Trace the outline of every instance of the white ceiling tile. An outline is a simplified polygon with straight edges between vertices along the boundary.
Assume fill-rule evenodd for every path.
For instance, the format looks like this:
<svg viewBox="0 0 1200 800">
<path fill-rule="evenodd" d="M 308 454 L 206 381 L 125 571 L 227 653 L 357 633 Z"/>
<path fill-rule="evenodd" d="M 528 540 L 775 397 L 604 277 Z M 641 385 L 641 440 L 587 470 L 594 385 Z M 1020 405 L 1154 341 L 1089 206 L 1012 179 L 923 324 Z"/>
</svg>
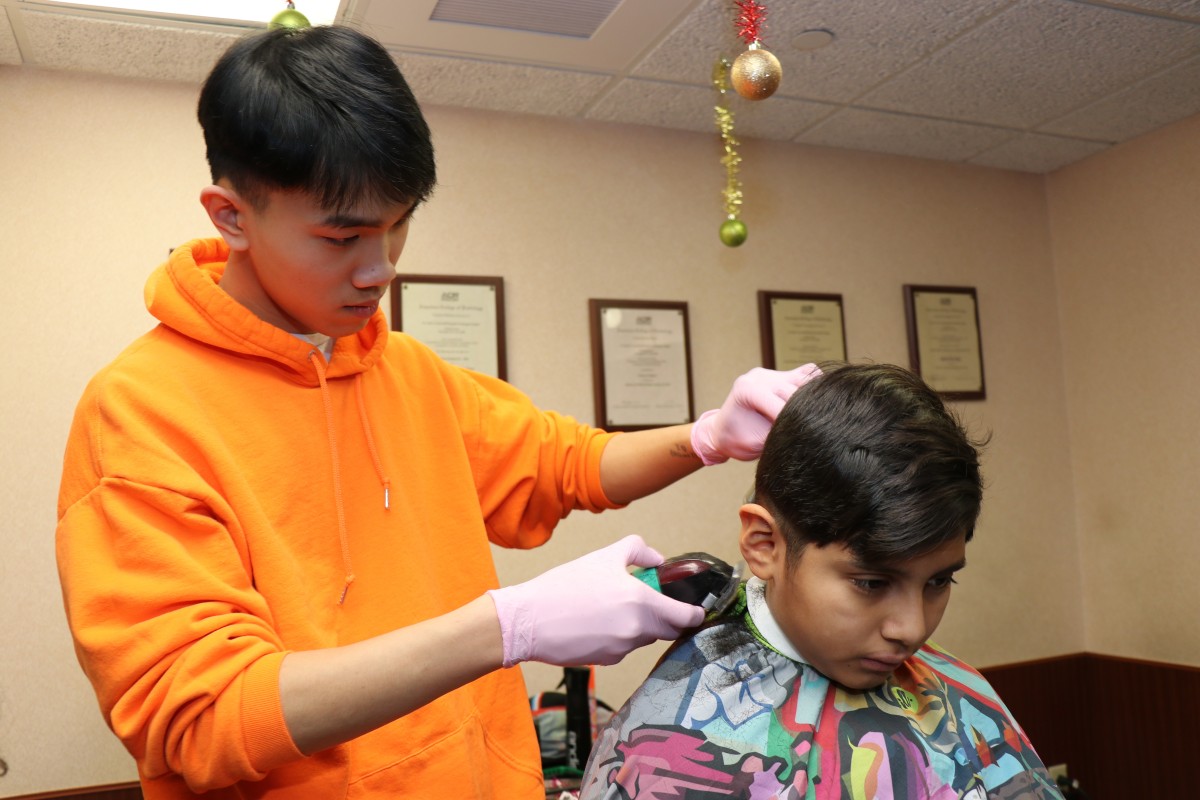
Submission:
<svg viewBox="0 0 1200 800">
<path fill-rule="evenodd" d="M 1108 144 L 1037 134 L 1023 134 L 968 160 L 973 164 L 1034 173 L 1046 173 L 1075 162 L 1106 149 Z"/>
<path fill-rule="evenodd" d="M 0 64 L 7 65 L 18 65 L 22 63 L 21 53 L 6 9 L 0 6 Z"/>
<path fill-rule="evenodd" d="M 603 121 L 664 127 L 717 134 L 714 108 L 717 102 L 717 93 L 712 89 L 651 81 L 628 79 L 622 81 L 593 107 L 588 110 L 586 118 Z"/>
<path fill-rule="evenodd" d="M 450 58 L 420 54 L 396 53 L 396 57 L 419 102 L 423 104 L 459 106 L 491 110 L 559 116 L 578 116 L 610 82 L 609 76 L 513 64 Z"/>
<path fill-rule="evenodd" d="M 726 105 L 735 115 L 735 133 L 762 138 L 785 140 L 791 140 L 837 111 L 838 107 L 834 105 L 804 100 L 798 100 L 777 94 L 766 100 L 760 101 L 750 101 L 731 96 Z"/>
<path fill-rule="evenodd" d="M 1187 19 L 1200 22 L 1200 0 L 1124 0 L 1118 4 L 1128 8 L 1167 15 L 1183 19 Z"/>
<path fill-rule="evenodd" d="M 1146 79 L 1070 114 L 1039 127 L 1039 131 L 1112 142 L 1124 141 L 1200 112 L 1200 55 Z"/>
<path fill-rule="evenodd" d="M 962 161 L 1013 136 L 1014 131 L 864 109 L 849 108 L 838 112 L 796 139 L 799 143 L 854 149 L 952 161 Z"/>
<path fill-rule="evenodd" d="M 436 5 L 435 0 L 376 0 L 358 5 L 366 10 L 356 14 L 352 22 L 398 51 L 442 54 L 485 60 L 553 66 L 582 71 L 622 71 L 652 43 L 663 27 L 671 24 L 694 0 L 627 0 L 619 5 L 591 37 L 557 36 L 523 30 L 437 21 L 430 18 Z M 505 0 L 495 0 L 495 4 L 501 5 Z M 568 0 L 554 0 L 565 5 Z"/>
<path fill-rule="evenodd" d="M 555 0 L 439 0 L 429 15 L 430 21 L 480 25 L 523 31 L 581 38 L 591 38 L 610 16 L 621 0 L 577 0 L 567 3 Z"/>
<path fill-rule="evenodd" d="M 814 0 L 810 2 L 769 3 L 763 43 L 779 58 L 783 69 L 783 81 L 778 93 L 783 96 L 846 103 L 1008 4 L 1011 0 Z M 702 85 L 709 83 L 713 64 L 719 56 L 734 57 L 747 48 L 736 36 L 733 5 L 727 0 L 705 0 L 633 70 L 635 76 Z M 803 31 L 816 28 L 830 29 L 837 37 L 829 47 L 815 51 L 798 51 L 790 43 Z"/>
<path fill-rule="evenodd" d="M 869 90 L 976 25 L 1012 2 L 1008 0 L 894 0 L 888 2 L 853 2 L 850 10 L 845 9 L 843 0 L 822 0 L 811 8 L 801 3 L 803 28 L 827 28 L 834 32 L 836 39 L 828 48 L 810 52 L 788 52 L 785 42 L 780 45 L 794 64 L 786 90 L 787 95 L 840 102 L 852 102 Z"/>
<path fill-rule="evenodd" d="M 226 48 L 243 32 L 233 29 L 229 32 L 124 22 L 100 18 L 23 10 L 21 19 L 30 45 L 28 62 L 45 68 L 85 71 L 124 77 L 170 80 L 200 83 Z"/>
<path fill-rule="evenodd" d="M 783 82 L 773 98 L 755 104 L 730 94 L 737 135 L 954 160 L 992 159 L 1018 169 L 1054 168 L 1065 160 L 1200 112 L 1200 0 L 777 0 L 769 3 L 763 42 L 783 63 Z M 340 21 L 368 32 L 399 57 L 419 99 L 426 103 L 612 121 L 714 133 L 712 67 L 718 56 L 734 57 L 746 49 L 734 30 L 735 6 L 726 0 L 465 0 L 502 25 L 462 24 L 429 19 L 440 0 L 356 0 L 344 4 Z M 200 81 L 227 44 L 247 30 L 147 14 L 131 16 L 24 0 L 0 0 L 0 62 L 134 77 Z M 511 29 L 514 8 L 553 2 L 555 13 L 575 14 L 617 2 L 592 36 L 562 36 Z M 836 34 L 830 47 L 807 52 L 792 45 L 798 34 L 821 28 Z"/>
<path fill-rule="evenodd" d="M 1025 128 L 1053 119 L 1194 54 L 1200 47 L 1200 26 L 1061 0 L 1025 0 L 864 97 L 860 104 L 951 119 Z"/>
<path fill-rule="evenodd" d="M 646 80 L 626 79 L 587 112 L 587 118 L 598 120 L 672 128 L 717 134 L 715 106 L 721 101 L 734 115 L 734 135 L 786 141 L 830 114 L 836 108 L 824 104 L 793 100 L 776 96 L 763 101 L 747 101 L 728 91 L 723 99 L 713 88 L 686 86 Z"/>
</svg>

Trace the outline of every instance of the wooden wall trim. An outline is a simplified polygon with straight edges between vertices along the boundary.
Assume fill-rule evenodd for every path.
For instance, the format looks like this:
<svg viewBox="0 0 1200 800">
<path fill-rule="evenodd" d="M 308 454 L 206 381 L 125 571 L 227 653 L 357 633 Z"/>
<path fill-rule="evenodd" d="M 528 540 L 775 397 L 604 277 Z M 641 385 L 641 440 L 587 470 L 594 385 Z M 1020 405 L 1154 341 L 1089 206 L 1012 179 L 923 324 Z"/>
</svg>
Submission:
<svg viewBox="0 0 1200 800">
<path fill-rule="evenodd" d="M 1200 665 L 1191 665 L 1157 661 L 1145 659 L 1084 651 L 1051 656 L 1023 661 L 998 664 L 979 669 L 980 672 L 991 673 L 1005 670 L 1026 668 L 1066 661 L 1072 661 L 1082 659 L 1130 664 L 1184 671 L 1194 671 L 1200 673 Z"/>
<path fill-rule="evenodd" d="M 979 668 L 980 672 L 991 674 L 999 671 L 1024 669 L 1062 662 L 1071 662 L 1083 657 L 1089 657 L 1090 653 L 1082 651 L 1073 653 L 1063 654 L 1016 662 L 1011 662 L 994 665 L 984 668 Z"/>
<path fill-rule="evenodd" d="M 1155 669 L 1163 669 L 1175 672 L 1200 674 L 1200 666 L 1155 661 L 1130 657 L 1093 653 L 1084 653 L 1091 661 L 1139 666 L 1143 666 Z"/>
<path fill-rule="evenodd" d="M 1065 764 L 1091 800 L 1128 800 L 1132 798 L 1185 797 L 1194 796 L 1194 749 L 1200 737 L 1195 724 L 1200 717 L 1200 668 L 1084 652 L 1020 663 L 1001 665 L 979 670 L 996 689 L 1047 765 Z"/>
<path fill-rule="evenodd" d="M 11 800 L 142 800 L 143 796 L 138 782 L 131 782 L 70 789 L 58 791 L 23 795 L 9 799 Z"/>
</svg>

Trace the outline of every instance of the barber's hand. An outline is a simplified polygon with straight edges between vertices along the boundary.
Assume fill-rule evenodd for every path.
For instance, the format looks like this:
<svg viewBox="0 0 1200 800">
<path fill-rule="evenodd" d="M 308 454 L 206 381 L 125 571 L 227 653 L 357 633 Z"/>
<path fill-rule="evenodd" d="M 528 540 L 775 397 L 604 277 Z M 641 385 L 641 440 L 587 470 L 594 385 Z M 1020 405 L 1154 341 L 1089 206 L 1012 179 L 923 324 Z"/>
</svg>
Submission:
<svg viewBox="0 0 1200 800">
<path fill-rule="evenodd" d="M 489 591 L 496 607 L 502 634 L 505 668 L 527 660 L 563 666 L 616 663 L 633 650 L 656 640 L 677 638 L 683 630 L 701 624 L 705 614 L 702 608 L 664 596 L 627 572 L 629 566 L 648 567 L 662 563 L 663 557 L 644 543 L 640 536 L 629 536 L 616 543 L 555 568 L 525 583 Z"/>
<path fill-rule="evenodd" d="M 786 372 L 758 368 L 754 368 L 737 379 L 721 408 L 705 412 L 693 425 L 691 432 L 691 443 L 694 451 L 706 467 L 731 459 L 752 460 L 760 455 L 766 437 L 775 419 L 792 393 L 821 372 L 815 364 L 807 364 Z"/>
</svg>

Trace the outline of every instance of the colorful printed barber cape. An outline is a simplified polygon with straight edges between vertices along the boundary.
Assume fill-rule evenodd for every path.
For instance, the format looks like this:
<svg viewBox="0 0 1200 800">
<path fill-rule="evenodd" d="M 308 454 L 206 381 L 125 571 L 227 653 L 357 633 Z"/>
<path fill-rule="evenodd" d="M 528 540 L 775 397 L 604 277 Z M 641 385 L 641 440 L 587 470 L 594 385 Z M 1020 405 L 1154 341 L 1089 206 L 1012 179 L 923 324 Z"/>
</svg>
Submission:
<svg viewBox="0 0 1200 800">
<path fill-rule="evenodd" d="M 863 692 L 840 687 L 806 664 L 790 659 L 760 640 L 741 603 L 730 616 L 675 646 L 598 737 L 588 763 L 580 800 L 715 800 L 720 797 L 753 800 L 1062 800 L 1038 755 L 995 692 L 979 673 L 936 646 L 926 645 L 881 687 Z"/>
</svg>

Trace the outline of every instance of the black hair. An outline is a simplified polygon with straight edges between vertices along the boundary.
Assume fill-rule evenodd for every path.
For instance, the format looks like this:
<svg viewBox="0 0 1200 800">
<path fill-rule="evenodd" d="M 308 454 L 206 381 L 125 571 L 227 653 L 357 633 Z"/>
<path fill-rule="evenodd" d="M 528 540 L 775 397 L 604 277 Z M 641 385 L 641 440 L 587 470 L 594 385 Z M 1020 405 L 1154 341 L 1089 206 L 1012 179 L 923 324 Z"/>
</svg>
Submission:
<svg viewBox="0 0 1200 800">
<path fill-rule="evenodd" d="M 305 29 L 281 28 L 250 35 L 234 43 L 218 61 L 204 83 L 197 106 L 213 182 L 225 178 L 252 203 L 260 203 L 266 190 L 298 190 L 311 193 L 324 209 L 347 210 L 361 204 L 420 203 L 430 196 L 437 179 L 430 131 L 409 86 L 385 48 L 361 32 L 343 26 L 319 26 Z"/>
<path fill-rule="evenodd" d="M 768 434 L 756 473 L 754 499 L 770 511 L 787 539 L 788 562 L 794 565 L 807 545 L 843 544 L 863 563 L 877 564 L 921 555 L 962 534 L 971 540 L 983 497 L 978 448 L 938 394 L 912 372 L 892 365 L 821 364 L 823 373 L 793 393 Z"/>
</svg>

